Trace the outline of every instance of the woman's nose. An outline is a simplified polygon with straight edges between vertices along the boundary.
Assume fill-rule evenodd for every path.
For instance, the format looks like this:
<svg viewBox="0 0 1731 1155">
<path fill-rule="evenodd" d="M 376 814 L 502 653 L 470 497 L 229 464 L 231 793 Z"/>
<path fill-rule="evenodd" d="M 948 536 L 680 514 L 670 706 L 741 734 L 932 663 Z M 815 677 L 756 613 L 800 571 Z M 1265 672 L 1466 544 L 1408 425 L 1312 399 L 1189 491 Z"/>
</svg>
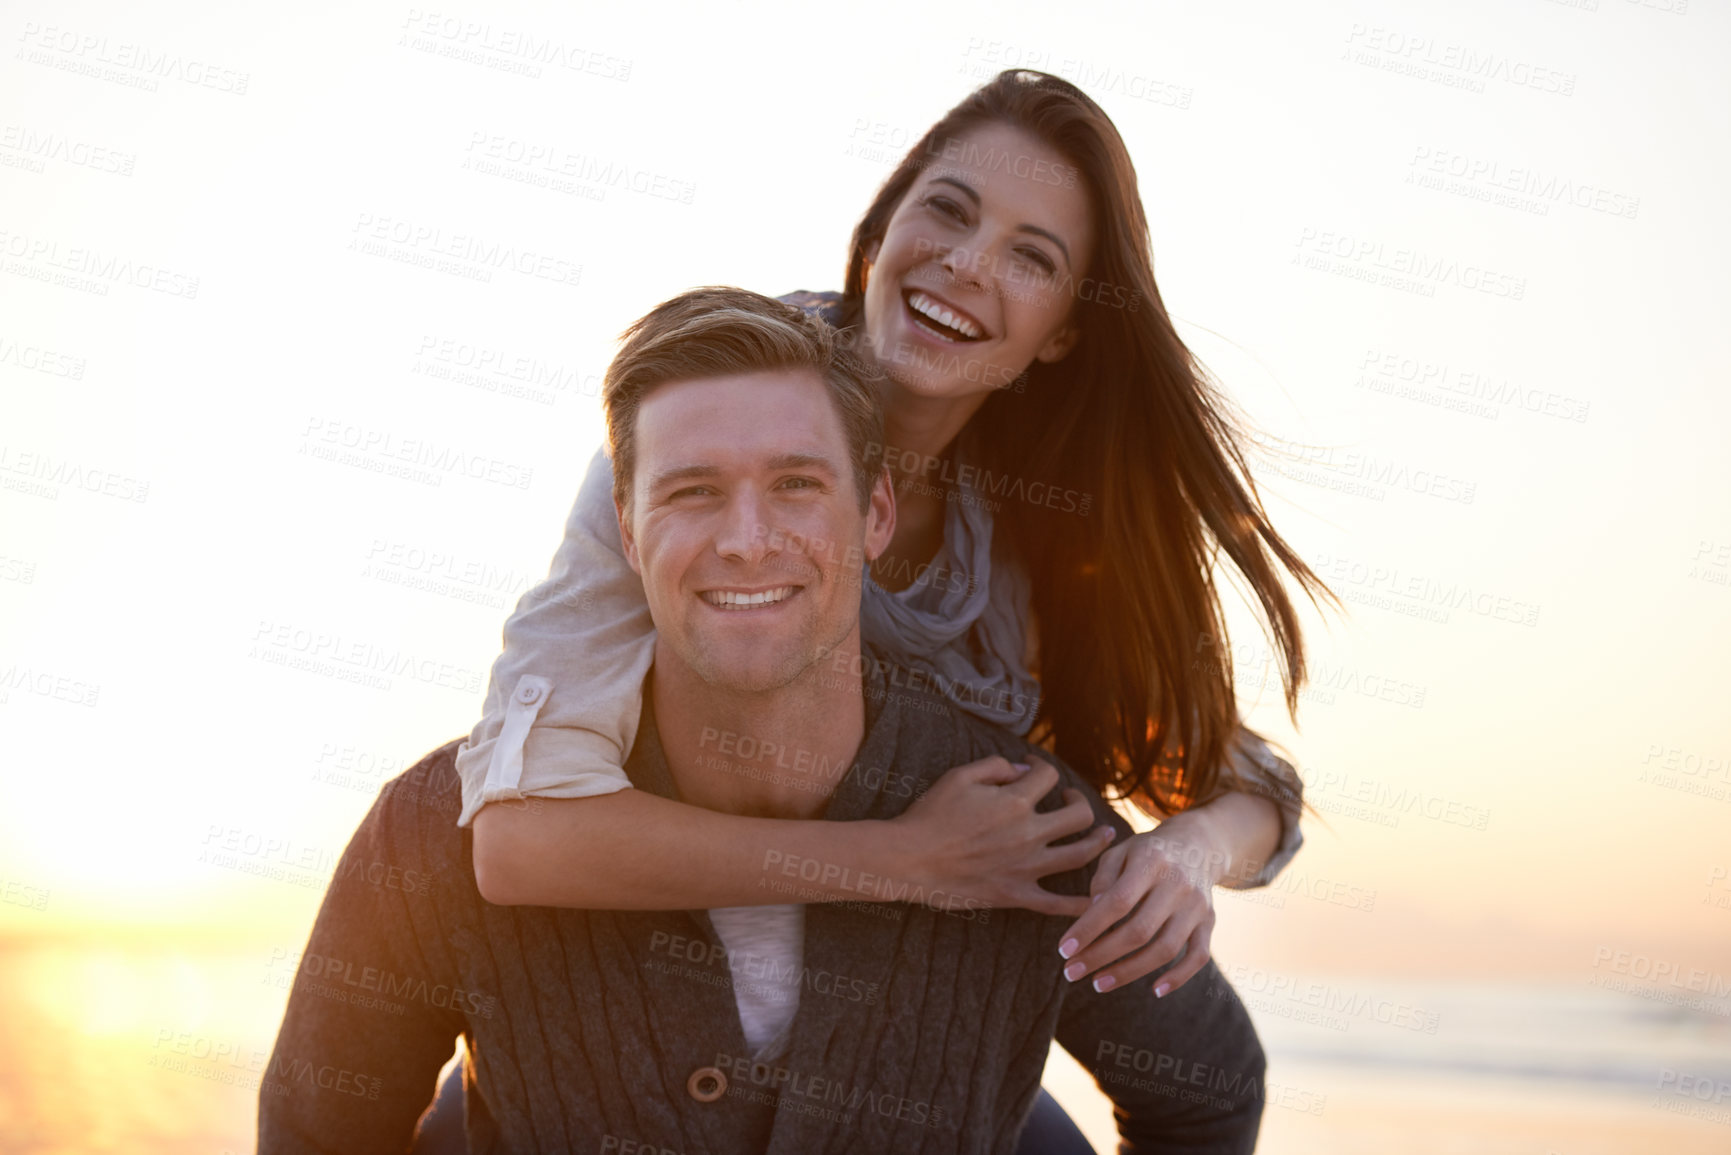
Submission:
<svg viewBox="0 0 1731 1155">
<path fill-rule="evenodd" d="M 978 289 L 984 288 L 991 258 L 981 251 L 953 245 L 940 256 L 940 264 L 959 283 Z"/>
</svg>

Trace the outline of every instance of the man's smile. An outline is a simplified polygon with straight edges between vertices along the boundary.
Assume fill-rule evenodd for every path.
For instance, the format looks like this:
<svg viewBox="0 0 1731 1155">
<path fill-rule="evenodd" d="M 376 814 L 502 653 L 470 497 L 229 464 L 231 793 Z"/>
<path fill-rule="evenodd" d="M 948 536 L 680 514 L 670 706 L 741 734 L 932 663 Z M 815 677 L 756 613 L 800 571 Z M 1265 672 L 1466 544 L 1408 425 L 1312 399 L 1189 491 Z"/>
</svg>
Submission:
<svg viewBox="0 0 1731 1155">
<path fill-rule="evenodd" d="M 730 612 L 761 610 L 782 604 L 800 593 L 806 587 L 799 585 L 785 585 L 752 590 L 737 587 L 701 590 L 699 597 L 712 606 Z"/>
</svg>

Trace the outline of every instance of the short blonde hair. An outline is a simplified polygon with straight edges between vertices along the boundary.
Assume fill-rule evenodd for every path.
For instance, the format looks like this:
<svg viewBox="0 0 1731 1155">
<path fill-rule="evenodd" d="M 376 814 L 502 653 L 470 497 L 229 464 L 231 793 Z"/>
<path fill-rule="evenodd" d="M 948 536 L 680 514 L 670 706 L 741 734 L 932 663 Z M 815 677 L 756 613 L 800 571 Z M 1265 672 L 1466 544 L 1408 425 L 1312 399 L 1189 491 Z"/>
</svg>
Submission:
<svg viewBox="0 0 1731 1155">
<path fill-rule="evenodd" d="M 656 306 L 622 333 L 623 345 L 604 375 L 603 398 L 616 501 L 626 507 L 634 478 L 636 417 L 643 399 L 654 387 L 671 382 L 778 370 L 811 369 L 823 380 L 846 433 L 860 508 L 867 507 L 874 482 L 883 465 L 884 441 L 883 415 L 874 370 L 837 341 L 835 330 L 800 308 L 748 290 L 723 286 L 707 286 L 687 291 Z"/>
</svg>

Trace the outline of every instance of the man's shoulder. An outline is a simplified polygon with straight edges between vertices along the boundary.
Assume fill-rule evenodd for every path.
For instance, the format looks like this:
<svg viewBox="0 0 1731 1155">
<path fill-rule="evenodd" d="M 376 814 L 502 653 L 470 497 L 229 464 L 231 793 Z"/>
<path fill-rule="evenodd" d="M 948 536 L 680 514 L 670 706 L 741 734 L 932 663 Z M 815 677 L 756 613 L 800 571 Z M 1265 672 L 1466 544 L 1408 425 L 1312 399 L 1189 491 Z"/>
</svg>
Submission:
<svg viewBox="0 0 1731 1155">
<path fill-rule="evenodd" d="M 996 755 L 1022 762 L 1030 752 L 1056 764 L 1056 759 L 1025 739 L 968 711 L 951 692 L 943 692 L 929 672 L 905 666 L 874 652 L 870 656 L 877 664 L 877 677 L 868 680 L 866 692 L 883 694 L 883 706 L 893 706 L 897 715 L 898 757 L 927 766 L 926 776 L 934 780 L 948 767 Z M 934 758 L 943 764 L 930 770 Z M 908 757 L 920 753 L 929 757 Z"/>
<path fill-rule="evenodd" d="M 900 685 L 890 684 L 885 693 L 897 696 L 905 734 L 915 741 L 946 741 L 979 751 L 977 757 L 1000 755 L 1016 760 L 1039 749 L 1024 738 L 967 710 L 951 697 L 922 682 L 919 671 L 911 671 L 898 667 L 905 681 Z"/>
<path fill-rule="evenodd" d="M 1059 779 L 1036 806 L 1042 812 L 1060 809 L 1065 803 L 1063 792 L 1066 788 L 1082 790 L 1098 822 L 1113 826 L 1121 837 L 1131 832 L 1128 826 L 1084 779 L 1054 754 L 1022 737 L 963 708 L 948 695 L 921 684 L 920 678 L 905 679 L 893 671 L 876 684 L 896 710 L 896 740 L 890 773 L 883 774 L 880 799 L 899 796 L 887 809 L 898 813 L 954 768 L 996 756 L 1012 762 L 1026 762 L 1033 756 L 1055 767 Z M 1092 873 L 1093 865 L 1044 880 L 1055 893 L 1084 894 Z"/>
<path fill-rule="evenodd" d="M 1059 783 L 1044 802 L 1043 809 L 1061 804 L 1062 788 L 1083 789 L 1101 820 L 1128 831 L 1121 818 L 1101 799 L 1098 791 L 1054 753 L 964 708 L 955 698 L 955 686 L 940 688 L 936 679 L 892 662 L 875 653 L 882 677 L 875 686 L 896 705 L 898 720 L 898 760 L 906 759 L 917 779 L 924 779 L 920 789 L 931 784 L 951 767 L 998 755 L 1014 762 L 1026 762 L 1030 755 L 1052 765 L 1059 772 Z M 919 751 L 936 757 L 908 757 Z"/>
<path fill-rule="evenodd" d="M 862 689 L 868 700 L 868 709 L 873 715 L 886 708 L 894 708 L 902 748 L 933 745 L 944 746 L 958 744 L 983 750 L 980 757 L 1001 753 L 1007 757 L 1037 749 L 1025 739 L 969 711 L 962 700 L 970 688 L 903 659 L 873 644 L 861 645 Z"/>
<path fill-rule="evenodd" d="M 429 752 L 412 766 L 384 784 L 375 802 L 370 820 L 380 823 L 396 837 L 414 834 L 423 846 L 440 848 L 447 853 L 455 853 L 462 843 L 462 832 L 456 824 L 461 808 L 461 780 L 456 769 L 457 754 L 467 738 L 456 738 Z"/>
</svg>

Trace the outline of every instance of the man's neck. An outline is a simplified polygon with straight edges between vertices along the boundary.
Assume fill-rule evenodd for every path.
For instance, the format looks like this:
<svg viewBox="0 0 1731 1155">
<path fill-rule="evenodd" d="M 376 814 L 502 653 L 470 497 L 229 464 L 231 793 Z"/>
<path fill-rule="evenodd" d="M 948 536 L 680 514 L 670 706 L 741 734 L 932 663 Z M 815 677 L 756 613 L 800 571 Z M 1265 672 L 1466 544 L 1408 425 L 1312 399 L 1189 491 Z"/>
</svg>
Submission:
<svg viewBox="0 0 1731 1155">
<path fill-rule="evenodd" d="M 652 687 L 654 716 L 670 774 L 683 800 L 715 810 L 762 817 L 815 818 L 822 813 L 833 790 L 850 769 L 865 734 L 863 662 L 856 633 L 787 686 L 760 693 L 741 693 L 704 682 L 663 643 L 657 642 Z"/>
</svg>

